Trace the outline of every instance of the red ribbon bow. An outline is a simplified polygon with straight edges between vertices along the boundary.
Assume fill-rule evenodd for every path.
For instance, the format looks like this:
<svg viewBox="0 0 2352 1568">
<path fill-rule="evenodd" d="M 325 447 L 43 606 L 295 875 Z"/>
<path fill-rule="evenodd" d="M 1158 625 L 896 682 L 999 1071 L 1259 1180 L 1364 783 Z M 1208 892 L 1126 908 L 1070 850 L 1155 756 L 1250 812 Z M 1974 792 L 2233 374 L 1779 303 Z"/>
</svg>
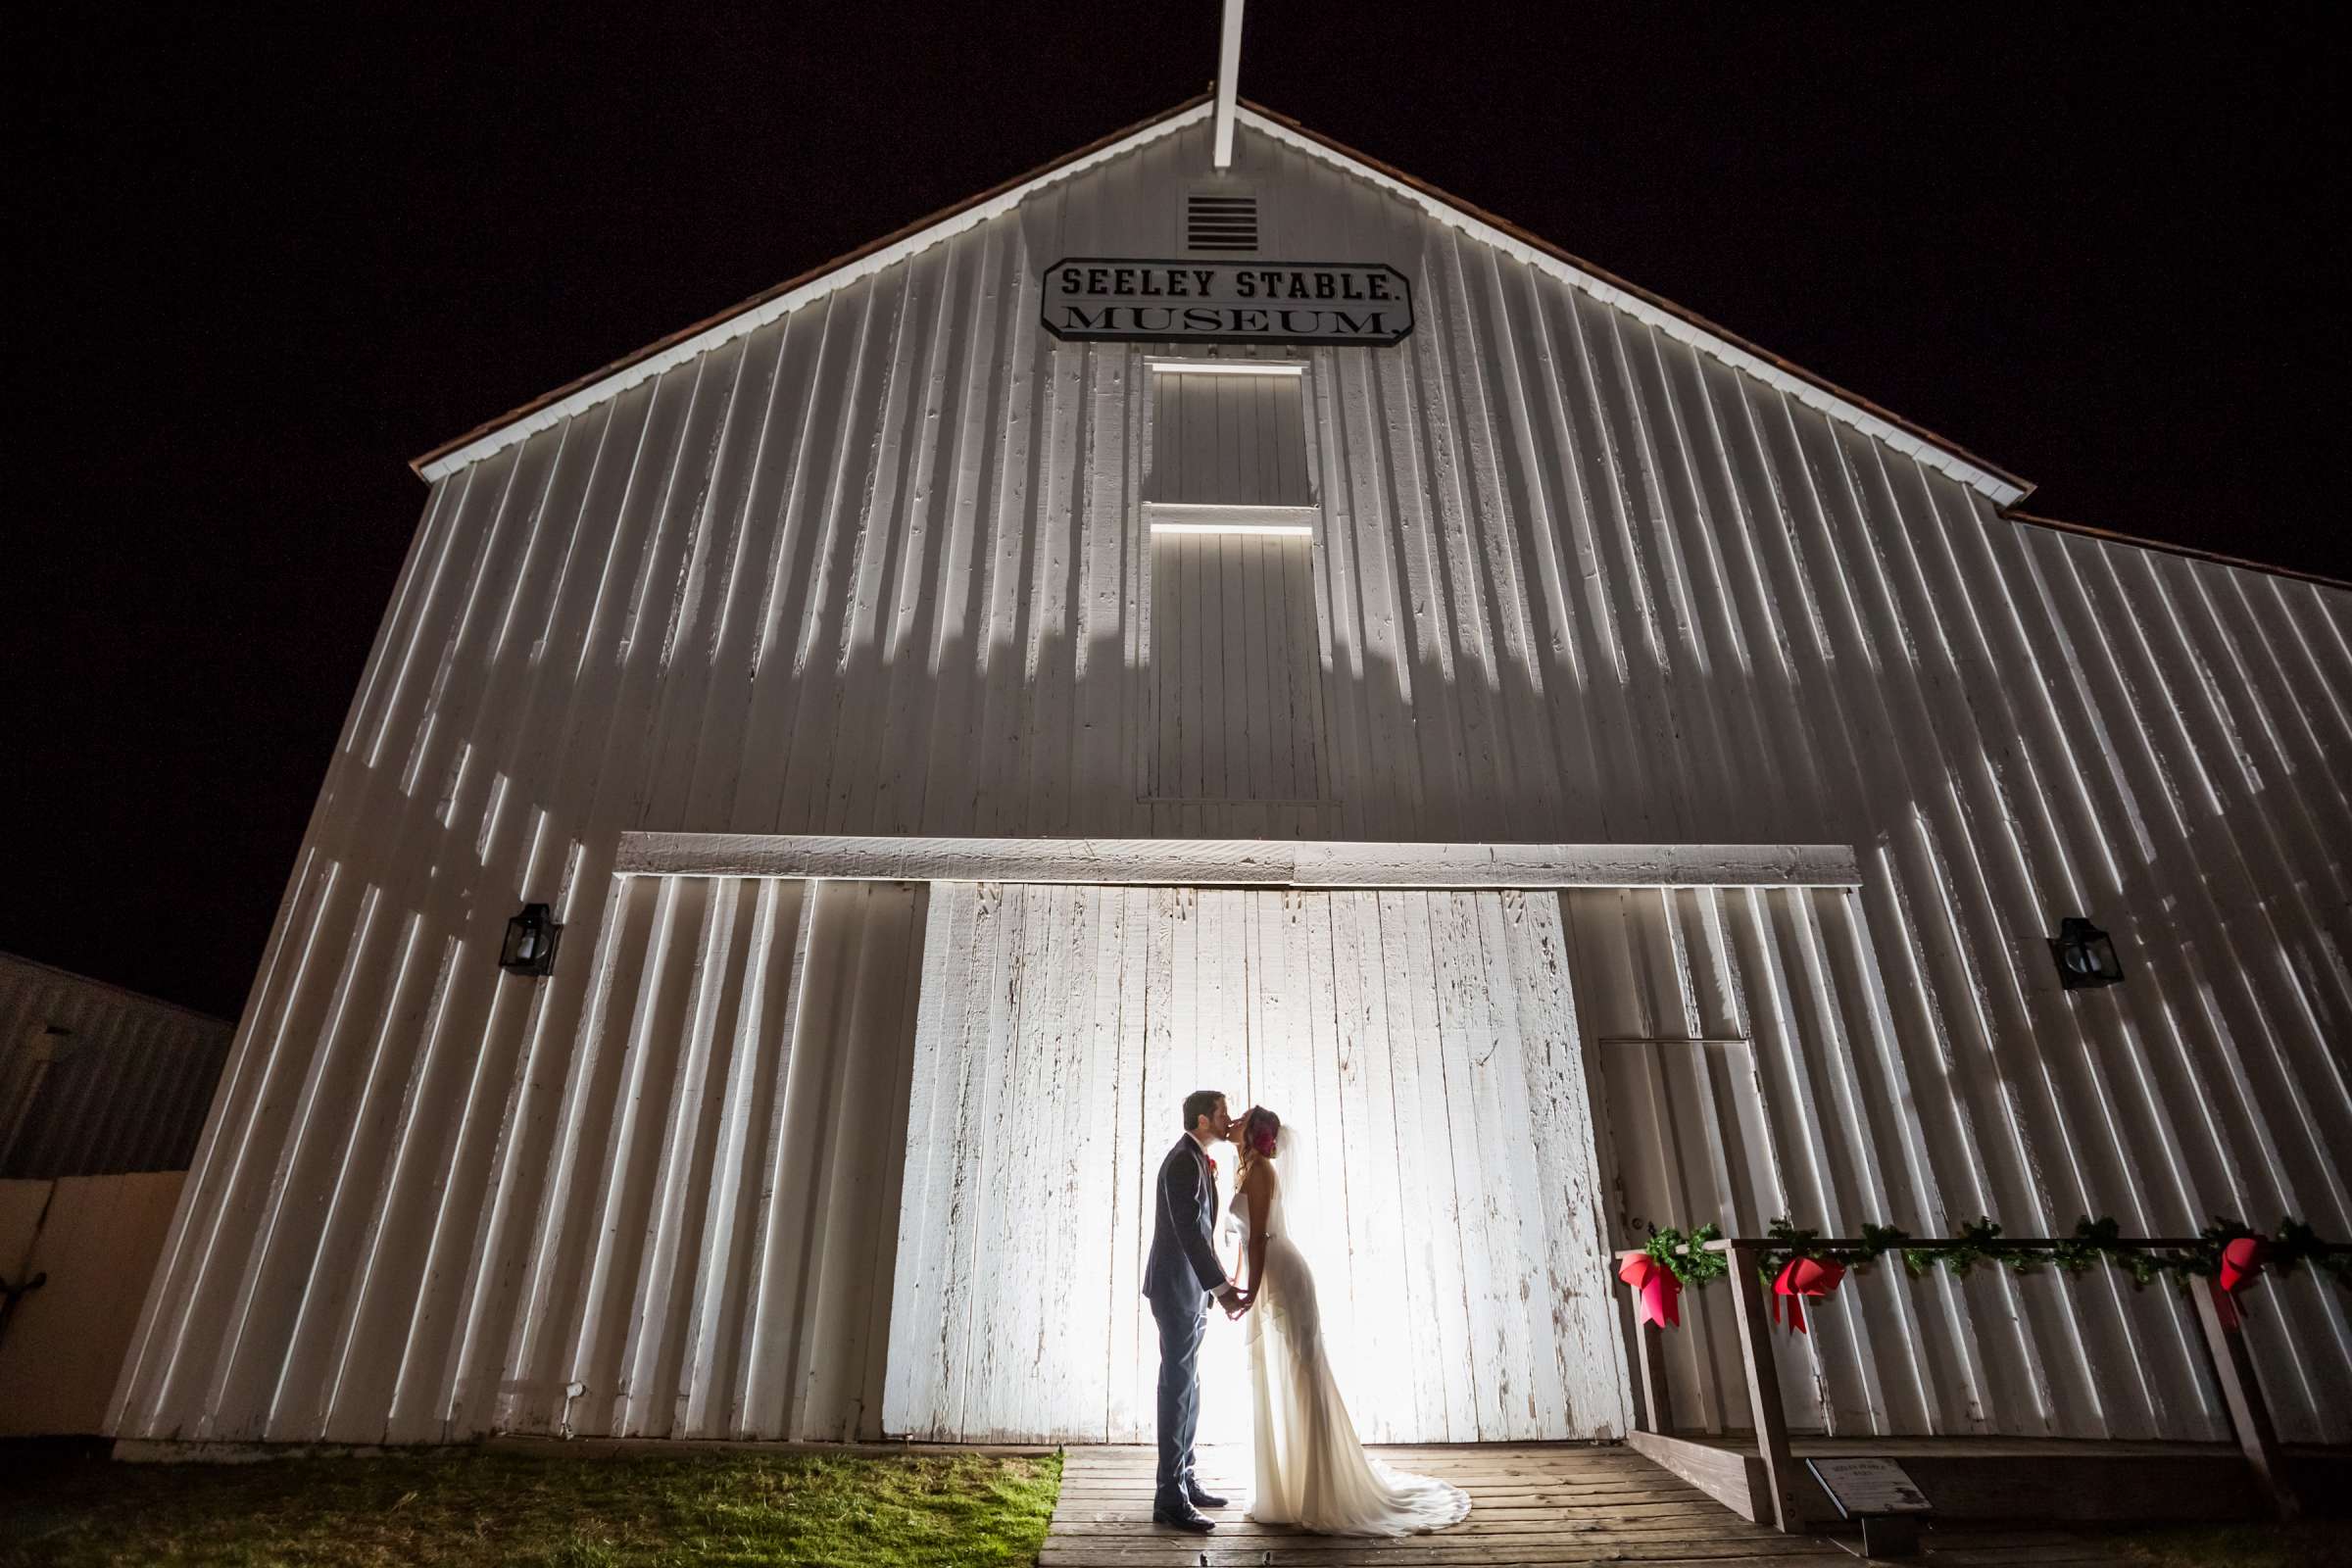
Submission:
<svg viewBox="0 0 2352 1568">
<path fill-rule="evenodd" d="M 2218 1274 L 2212 1286 L 2217 1316 L 2223 1328 L 2234 1330 L 2241 1326 L 2242 1316 L 2234 1298 L 2236 1293 L 2260 1275 L 2266 1250 L 2262 1237 L 2242 1236 L 2230 1241 L 2222 1250 Z"/>
<path fill-rule="evenodd" d="M 1803 1297 L 1824 1298 L 1835 1293 L 1845 1274 L 1845 1265 L 1835 1262 L 1799 1257 L 1786 1264 L 1774 1283 L 1773 1316 L 1777 1325 L 1782 1319 L 1782 1298 L 1788 1298 L 1789 1325 L 1793 1333 L 1808 1333 L 1801 1303 Z"/>
<path fill-rule="evenodd" d="M 1619 1271 L 1620 1280 L 1634 1289 L 1638 1295 L 1637 1325 L 1648 1323 L 1680 1327 L 1678 1300 L 1683 1286 L 1670 1269 L 1646 1253 L 1637 1253 L 1625 1259 Z"/>
</svg>

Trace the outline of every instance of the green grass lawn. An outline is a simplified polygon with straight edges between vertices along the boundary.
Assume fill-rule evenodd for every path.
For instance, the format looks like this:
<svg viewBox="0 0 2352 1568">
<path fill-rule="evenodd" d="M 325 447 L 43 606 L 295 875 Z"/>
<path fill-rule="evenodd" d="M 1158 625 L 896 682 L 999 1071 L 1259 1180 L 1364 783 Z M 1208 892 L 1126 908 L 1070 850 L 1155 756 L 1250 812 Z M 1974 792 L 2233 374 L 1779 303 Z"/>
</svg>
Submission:
<svg viewBox="0 0 2352 1568">
<path fill-rule="evenodd" d="M 519 1568 L 635 1568 L 656 1565 L 1026 1565 L 1035 1561 L 1059 1488 L 1060 1459 L 963 1455 L 836 1456 L 748 1452 L 591 1458 L 446 1449 L 375 1457 L 297 1458 L 243 1464 L 114 1464 L 92 1449 L 0 1445 L 0 1566 L 286 1565 L 290 1568 L 401 1568 L 421 1563 L 515 1565 Z"/>
<path fill-rule="evenodd" d="M 2292 1525 L 2261 1524 L 2181 1527 L 2133 1532 L 2118 1540 L 2119 1555 L 2127 1562 L 2153 1568 L 2352 1568 L 2352 1521 L 2309 1519 Z"/>
</svg>

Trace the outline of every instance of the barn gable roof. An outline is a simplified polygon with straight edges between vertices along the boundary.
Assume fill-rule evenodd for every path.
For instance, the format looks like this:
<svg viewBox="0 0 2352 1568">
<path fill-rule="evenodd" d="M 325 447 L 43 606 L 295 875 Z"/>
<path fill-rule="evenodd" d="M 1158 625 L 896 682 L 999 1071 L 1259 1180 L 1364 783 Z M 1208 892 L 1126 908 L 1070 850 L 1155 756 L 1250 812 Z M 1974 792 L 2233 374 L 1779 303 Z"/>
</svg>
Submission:
<svg viewBox="0 0 2352 1568">
<path fill-rule="evenodd" d="M 1433 220 L 1592 296 L 1974 488 L 2004 509 L 2023 498 L 2033 486 L 1953 443 L 1480 209 L 1259 106 L 1244 104 L 1237 114 L 1241 125 L 1412 205 Z M 411 466 L 433 482 L 717 346 L 989 220 L 1056 185 L 1209 119 L 1211 100 L 1206 93 L 826 264 L 645 347 L 420 456 Z"/>
</svg>

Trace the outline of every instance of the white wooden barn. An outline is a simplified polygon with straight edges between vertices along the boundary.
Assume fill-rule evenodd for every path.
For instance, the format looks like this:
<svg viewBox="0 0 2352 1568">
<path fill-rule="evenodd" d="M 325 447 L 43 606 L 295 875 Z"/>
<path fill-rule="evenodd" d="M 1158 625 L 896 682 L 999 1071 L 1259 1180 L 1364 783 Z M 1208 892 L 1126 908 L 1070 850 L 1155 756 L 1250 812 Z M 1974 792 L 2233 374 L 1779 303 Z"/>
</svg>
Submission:
<svg viewBox="0 0 2352 1568">
<path fill-rule="evenodd" d="M 1149 1438 L 1152 1342 L 1136 1286 L 1149 1172 L 1196 1086 L 1276 1105 L 1313 1148 L 1311 1236 L 1348 1397 L 1369 1439 L 1456 1442 L 1622 1436 L 1631 1402 L 1622 1298 L 1603 1254 L 1655 1223 L 1947 1229 L 1988 1213 L 2022 1236 L 2112 1212 L 2128 1234 L 2191 1233 L 2217 1212 L 2351 1233 L 2352 590 L 2012 514 L 2022 480 L 1639 289 L 1272 113 L 1186 105 L 654 346 L 420 460 L 431 492 L 284 897 L 115 1399 L 122 1439 L 424 1444 L 491 1432 L 1089 1442 Z M 1779 1353 L 1794 1425 L 1840 1432 L 2227 1439 L 2191 1313 L 2111 1277 L 1902 1281 L 1855 1281 Z M 2352 1440 L 2352 1333 L 2342 1298 L 2307 1277 L 2278 1286 L 2260 1370 L 2286 1438 Z M 1721 1305 L 1691 1297 L 1674 1383 L 1690 1427 L 1747 1422 Z M 2112 932 L 2124 983 L 2063 990 L 2048 941 L 2070 915 Z M 551 975 L 502 972 L 510 917 L 541 902 L 564 927 Z"/>
</svg>

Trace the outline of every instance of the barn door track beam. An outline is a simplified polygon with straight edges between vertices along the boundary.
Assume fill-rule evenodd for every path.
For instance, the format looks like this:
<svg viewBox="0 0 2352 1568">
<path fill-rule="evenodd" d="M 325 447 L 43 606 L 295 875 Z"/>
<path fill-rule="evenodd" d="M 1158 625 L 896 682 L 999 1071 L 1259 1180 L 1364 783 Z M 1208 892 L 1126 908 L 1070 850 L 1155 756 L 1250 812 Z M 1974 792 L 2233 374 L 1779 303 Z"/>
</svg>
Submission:
<svg viewBox="0 0 2352 1568">
<path fill-rule="evenodd" d="M 1853 849 L 1843 845 L 1412 844 L 1333 841 L 865 837 L 633 832 L 621 834 L 614 863 L 616 876 L 669 875 L 883 881 L 931 881 L 1325 888 L 1472 889 L 1602 887 L 1858 886 L 1861 880 Z"/>
</svg>

